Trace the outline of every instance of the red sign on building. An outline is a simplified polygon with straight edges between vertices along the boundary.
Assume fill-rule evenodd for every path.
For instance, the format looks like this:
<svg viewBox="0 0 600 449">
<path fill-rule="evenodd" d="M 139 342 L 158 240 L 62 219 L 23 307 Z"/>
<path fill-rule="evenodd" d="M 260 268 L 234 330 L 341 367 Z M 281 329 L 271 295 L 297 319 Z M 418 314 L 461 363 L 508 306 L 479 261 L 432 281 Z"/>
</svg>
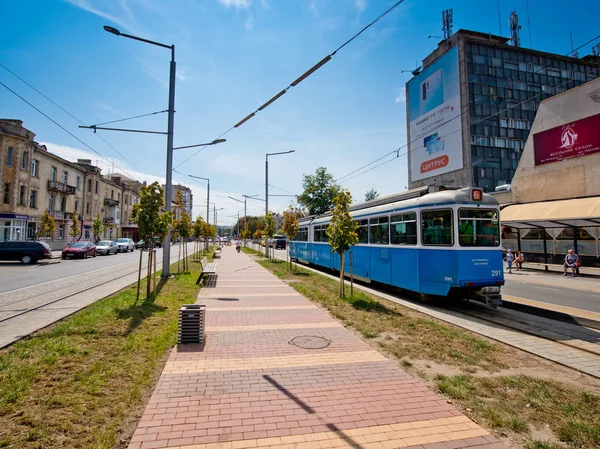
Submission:
<svg viewBox="0 0 600 449">
<path fill-rule="evenodd" d="M 535 166 L 560 161 L 566 159 L 578 157 L 600 152 L 600 113 L 586 118 L 541 132 L 534 135 L 534 150 Z"/>
</svg>

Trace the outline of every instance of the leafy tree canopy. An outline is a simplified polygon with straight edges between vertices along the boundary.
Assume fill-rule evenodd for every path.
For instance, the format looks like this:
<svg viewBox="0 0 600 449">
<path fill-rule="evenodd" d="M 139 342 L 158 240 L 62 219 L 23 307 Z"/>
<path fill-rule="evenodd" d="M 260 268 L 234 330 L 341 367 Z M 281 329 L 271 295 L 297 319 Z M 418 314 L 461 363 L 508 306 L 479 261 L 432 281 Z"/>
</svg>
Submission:
<svg viewBox="0 0 600 449">
<path fill-rule="evenodd" d="M 51 238 L 53 237 L 56 227 L 56 223 L 54 217 L 51 216 L 47 209 L 40 219 L 39 226 L 39 232 L 38 230 L 39 235 L 44 237 Z"/>
<path fill-rule="evenodd" d="M 105 227 L 102 220 L 99 215 L 94 219 L 92 226 L 92 230 L 94 237 L 96 244 L 99 240 L 100 242 L 101 237 L 105 230 Z"/>
<path fill-rule="evenodd" d="M 172 212 L 161 212 L 164 201 L 163 189 L 158 182 L 154 182 L 146 186 L 142 186 L 140 190 L 140 201 L 134 205 L 132 212 L 132 220 L 137 223 L 139 236 L 146 242 L 153 242 L 154 237 L 158 237 L 162 240 L 168 233 L 173 224 L 173 216 Z"/>
<path fill-rule="evenodd" d="M 333 205 L 333 200 L 340 190 L 340 186 L 335 184 L 333 176 L 327 172 L 326 167 L 321 167 L 316 170 L 314 175 L 303 175 L 303 192 L 297 199 L 300 205 L 304 206 L 308 211 L 308 215 L 322 214 L 330 210 Z"/>
<path fill-rule="evenodd" d="M 266 238 L 271 238 L 274 236 L 275 232 L 275 226 L 276 226 L 274 218 L 272 213 L 268 211 L 265 215 L 264 220 L 264 234 L 268 237 Z"/>
<path fill-rule="evenodd" d="M 374 200 L 378 198 L 379 197 L 379 193 L 375 189 L 371 189 L 365 193 L 365 202 Z"/>
<path fill-rule="evenodd" d="M 297 237 L 299 226 L 298 218 L 290 206 L 290 210 L 284 212 L 284 217 L 283 232 L 287 236 L 289 240 L 293 240 Z"/>
<path fill-rule="evenodd" d="M 70 228 L 69 235 L 74 238 L 80 235 L 80 231 L 78 217 L 77 211 L 74 211 L 73 214 L 72 223 Z"/>
<path fill-rule="evenodd" d="M 327 230 L 328 240 L 333 252 L 337 252 L 338 254 L 342 254 L 352 246 L 358 244 L 357 224 L 349 214 L 348 209 L 352 202 L 352 196 L 348 190 L 342 189 L 334 199 L 334 206 L 332 212 L 332 218 Z"/>
</svg>

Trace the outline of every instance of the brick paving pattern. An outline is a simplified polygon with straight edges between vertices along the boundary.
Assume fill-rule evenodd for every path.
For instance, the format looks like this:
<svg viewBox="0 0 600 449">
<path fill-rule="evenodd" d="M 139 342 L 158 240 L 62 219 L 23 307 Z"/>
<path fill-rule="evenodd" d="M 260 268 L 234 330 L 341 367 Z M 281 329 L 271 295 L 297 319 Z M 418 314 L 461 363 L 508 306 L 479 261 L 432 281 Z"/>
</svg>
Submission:
<svg viewBox="0 0 600 449">
<path fill-rule="evenodd" d="M 174 448 L 185 449 L 280 448 L 310 449 L 346 447 L 357 449 L 384 449 L 393 448 L 438 449 L 472 448 L 501 449 L 504 445 L 418 381 L 401 370 L 396 362 L 387 359 L 316 306 L 243 254 L 237 254 L 233 248 L 225 248 L 218 263 L 217 280 L 201 290 L 197 302 L 206 305 L 207 345 L 182 345 L 173 350 L 129 445 L 129 449 Z M 305 349 L 290 343 L 295 337 L 316 337 L 325 347 L 318 349 Z"/>
</svg>

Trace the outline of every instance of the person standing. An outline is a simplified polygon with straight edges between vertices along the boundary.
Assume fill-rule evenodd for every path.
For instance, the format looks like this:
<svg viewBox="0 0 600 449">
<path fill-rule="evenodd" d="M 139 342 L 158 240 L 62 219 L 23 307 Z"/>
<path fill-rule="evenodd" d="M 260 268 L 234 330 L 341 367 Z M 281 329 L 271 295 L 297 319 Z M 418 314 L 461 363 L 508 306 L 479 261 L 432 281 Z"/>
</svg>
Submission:
<svg viewBox="0 0 600 449">
<path fill-rule="evenodd" d="M 565 256 L 564 267 L 564 271 L 563 276 L 566 276 L 568 268 L 572 268 L 572 277 L 575 277 L 576 270 L 579 265 L 578 255 L 574 253 L 573 249 L 569 249 L 567 255 Z"/>
<path fill-rule="evenodd" d="M 514 260 L 514 256 L 510 249 L 508 249 L 506 255 L 505 259 L 507 264 L 507 269 L 510 274 L 512 274 L 512 265 Z"/>
</svg>

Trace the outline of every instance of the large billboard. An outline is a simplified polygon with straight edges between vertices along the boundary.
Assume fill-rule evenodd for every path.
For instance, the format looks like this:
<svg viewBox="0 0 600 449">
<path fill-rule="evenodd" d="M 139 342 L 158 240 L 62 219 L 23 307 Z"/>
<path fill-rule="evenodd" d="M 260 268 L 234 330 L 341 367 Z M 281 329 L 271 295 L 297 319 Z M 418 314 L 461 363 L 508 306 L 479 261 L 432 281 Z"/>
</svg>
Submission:
<svg viewBox="0 0 600 449">
<path fill-rule="evenodd" d="M 541 132 L 534 134 L 534 154 L 535 166 L 558 161 L 592 154 L 600 151 L 600 113 L 586 118 Z"/>
<path fill-rule="evenodd" d="M 416 181 L 463 168 L 463 152 L 462 148 L 460 94 L 458 51 L 456 46 L 408 82 L 409 117 L 410 135 L 409 150 L 411 158 L 410 168 L 410 181 Z"/>
</svg>

